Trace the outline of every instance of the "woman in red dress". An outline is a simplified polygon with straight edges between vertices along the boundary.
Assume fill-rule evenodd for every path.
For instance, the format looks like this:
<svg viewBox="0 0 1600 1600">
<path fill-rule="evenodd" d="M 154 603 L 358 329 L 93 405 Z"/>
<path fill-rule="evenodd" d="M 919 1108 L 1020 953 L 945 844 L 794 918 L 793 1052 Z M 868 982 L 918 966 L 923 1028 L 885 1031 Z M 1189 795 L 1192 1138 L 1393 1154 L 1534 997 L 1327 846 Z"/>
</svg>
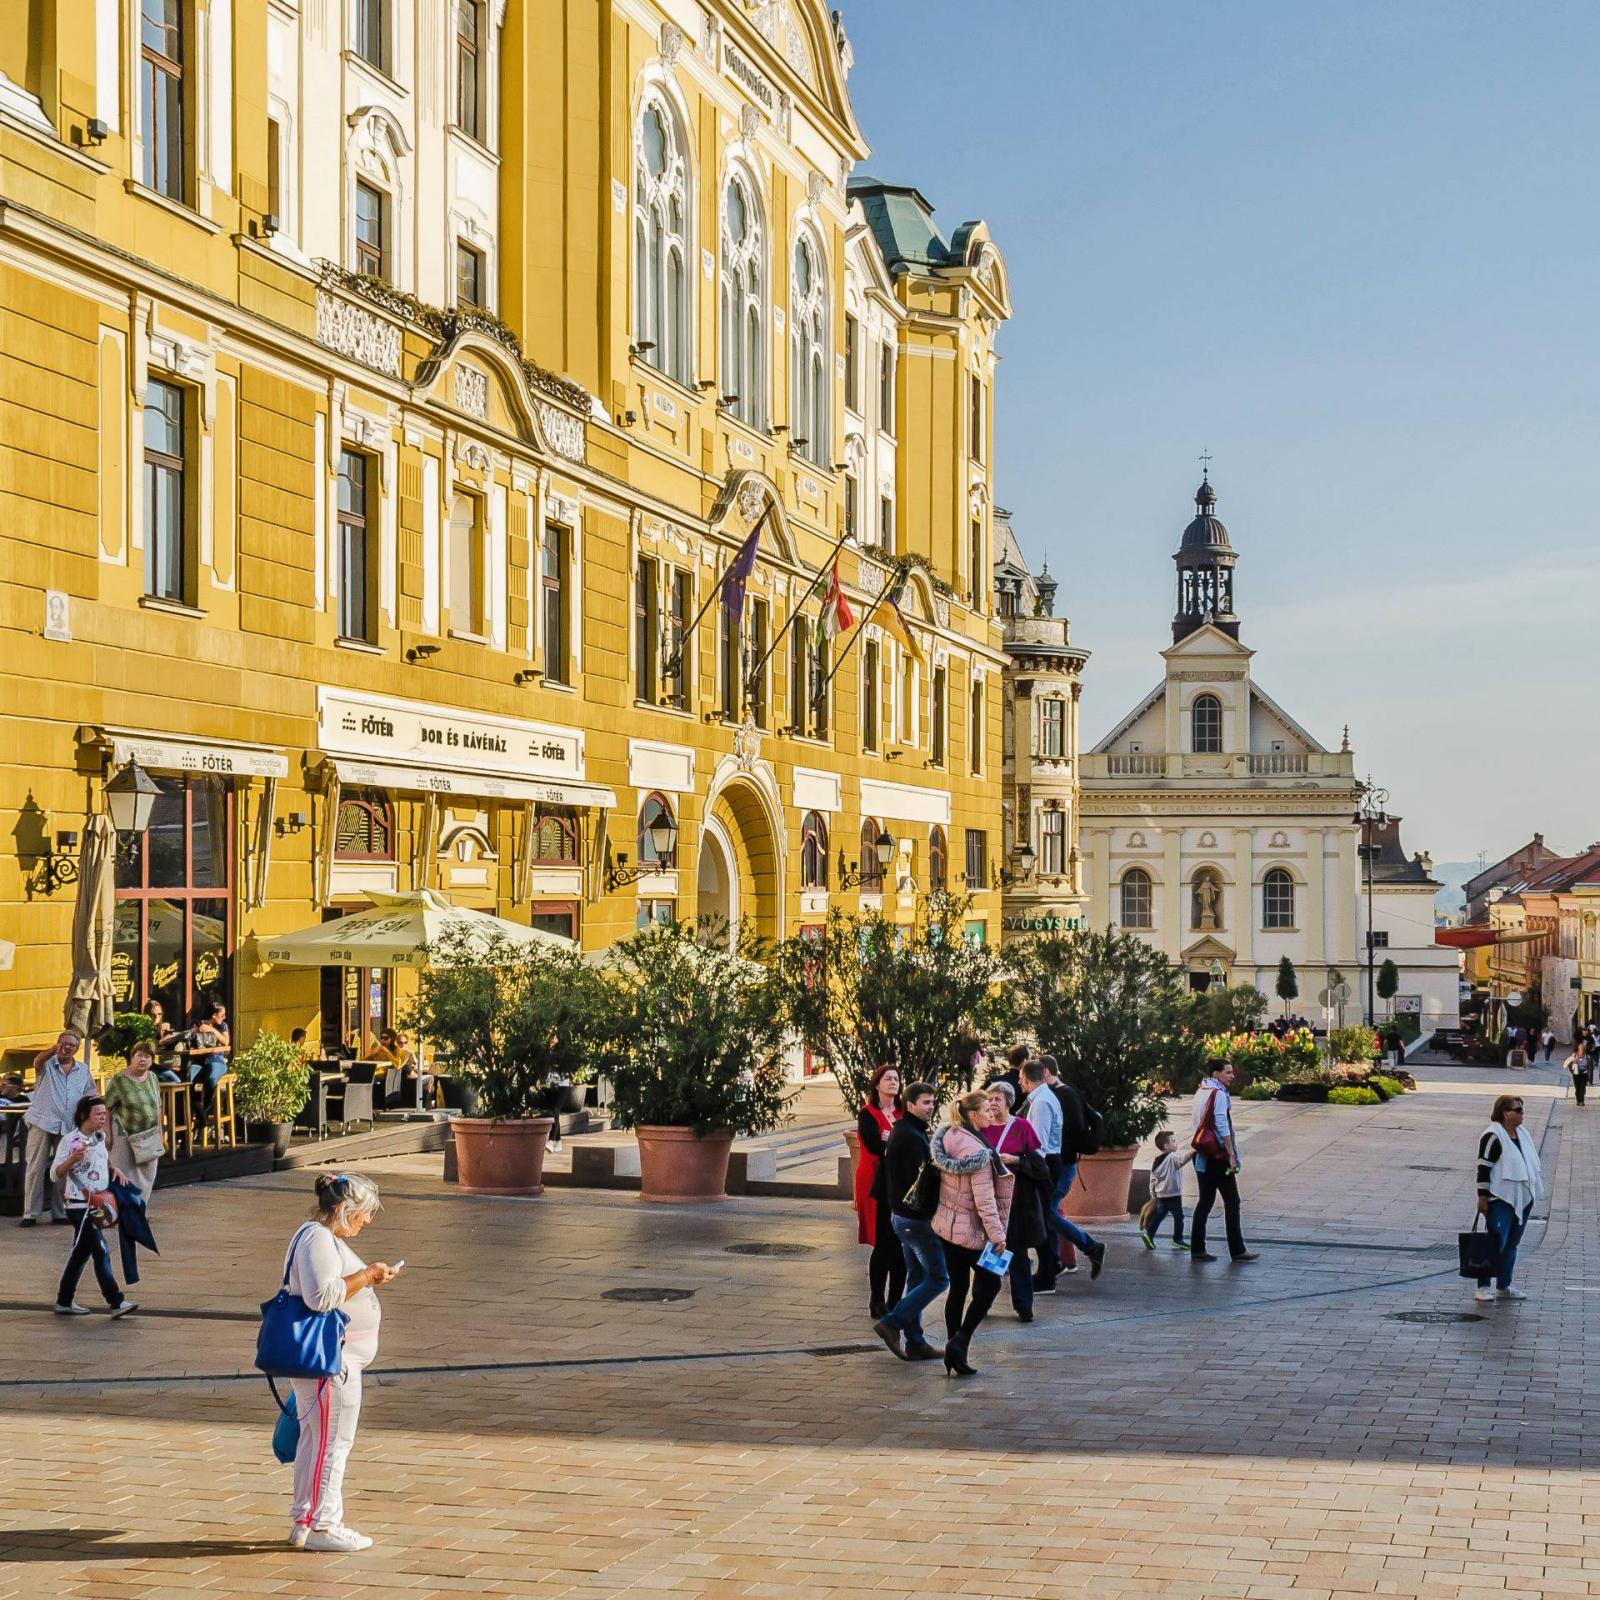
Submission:
<svg viewBox="0 0 1600 1600">
<path fill-rule="evenodd" d="M 890 1220 L 890 1201 L 882 1176 L 882 1158 L 891 1130 L 903 1113 L 900 1075 L 893 1065 L 881 1065 L 870 1079 L 868 1097 L 858 1117 L 860 1157 L 855 1176 L 854 1201 L 858 1216 L 858 1242 L 872 1246 L 869 1262 L 870 1309 L 874 1320 L 881 1319 L 889 1306 L 897 1302 L 904 1290 L 906 1271 L 902 1250 Z"/>
</svg>

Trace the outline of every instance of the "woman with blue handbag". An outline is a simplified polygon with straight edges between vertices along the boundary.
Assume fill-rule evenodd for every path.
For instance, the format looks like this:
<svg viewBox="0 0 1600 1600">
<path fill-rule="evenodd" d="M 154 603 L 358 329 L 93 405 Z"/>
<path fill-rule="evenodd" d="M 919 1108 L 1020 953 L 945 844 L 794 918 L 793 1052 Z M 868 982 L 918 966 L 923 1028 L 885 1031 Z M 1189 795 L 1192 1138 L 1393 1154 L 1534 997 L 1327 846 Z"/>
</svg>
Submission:
<svg viewBox="0 0 1600 1600">
<path fill-rule="evenodd" d="M 294 1463 L 294 1501 L 290 1545 L 311 1551 L 353 1552 L 369 1548 L 373 1540 L 345 1526 L 342 1490 L 346 1464 L 354 1441 L 360 1412 L 363 1371 L 377 1353 L 381 1312 L 374 1288 L 388 1284 L 400 1269 L 383 1263 L 363 1264 L 349 1243 L 379 1211 L 378 1188 L 363 1176 L 323 1174 L 316 1179 L 316 1210 L 291 1241 L 285 1264 L 285 1287 L 313 1314 L 342 1313 L 347 1319 L 343 1332 L 341 1371 L 332 1377 L 292 1379 L 299 1434 Z"/>
</svg>

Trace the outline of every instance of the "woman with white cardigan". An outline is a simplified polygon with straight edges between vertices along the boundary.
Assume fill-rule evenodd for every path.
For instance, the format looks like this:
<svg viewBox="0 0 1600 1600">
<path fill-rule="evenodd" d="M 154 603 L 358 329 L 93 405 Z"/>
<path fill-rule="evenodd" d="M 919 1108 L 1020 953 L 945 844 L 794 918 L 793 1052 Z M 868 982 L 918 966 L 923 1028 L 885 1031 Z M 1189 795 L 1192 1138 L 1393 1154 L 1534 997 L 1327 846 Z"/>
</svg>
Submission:
<svg viewBox="0 0 1600 1600">
<path fill-rule="evenodd" d="M 1498 1261 L 1495 1277 L 1500 1298 L 1522 1300 L 1527 1295 L 1511 1285 L 1518 1247 L 1534 1204 L 1543 1191 L 1542 1173 L 1535 1143 L 1523 1129 L 1524 1105 L 1521 1095 L 1501 1095 L 1494 1103 L 1489 1124 L 1478 1141 L 1477 1206 L 1496 1245 Z M 1489 1302 L 1496 1297 L 1486 1275 L 1479 1277 L 1475 1299 Z"/>
</svg>

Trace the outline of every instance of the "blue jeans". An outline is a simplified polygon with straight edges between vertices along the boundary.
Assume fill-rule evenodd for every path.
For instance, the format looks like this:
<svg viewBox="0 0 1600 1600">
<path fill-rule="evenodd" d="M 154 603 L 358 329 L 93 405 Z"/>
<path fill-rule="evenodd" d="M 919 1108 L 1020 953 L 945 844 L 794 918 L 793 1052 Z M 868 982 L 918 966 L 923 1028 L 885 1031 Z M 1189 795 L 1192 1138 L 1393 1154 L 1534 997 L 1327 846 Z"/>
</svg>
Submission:
<svg viewBox="0 0 1600 1600">
<path fill-rule="evenodd" d="M 892 1214 L 893 1231 L 901 1245 L 907 1268 L 906 1291 L 883 1318 L 884 1325 L 901 1331 L 912 1344 L 926 1343 L 921 1318 L 923 1310 L 948 1288 L 950 1280 L 942 1240 L 935 1234 L 930 1221 Z"/>
<path fill-rule="evenodd" d="M 1510 1287 L 1518 1248 L 1532 1209 L 1531 1202 L 1520 1217 L 1510 1204 L 1498 1198 L 1491 1198 L 1486 1223 L 1488 1233 L 1495 1240 L 1498 1257 L 1498 1271 L 1495 1276 L 1496 1287 L 1503 1290 Z M 1480 1276 L 1478 1282 L 1481 1289 L 1489 1286 L 1488 1276 Z"/>
<path fill-rule="evenodd" d="M 1182 1244 L 1184 1232 L 1184 1207 L 1181 1195 L 1157 1198 L 1147 1231 L 1151 1238 L 1158 1236 L 1163 1221 L 1170 1215 L 1174 1220 L 1173 1236 L 1176 1243 Z"/>
<path fill-rule="evenodd" d="M 1040 1254 L 1041 1267 L 1038 1275 L 1040 1286 L 1054 1283 L 1059 1273 L 1058 1237 L 1064 1237 L 1078 1249 L 1087 1252 L 1097 1248 L 1097 1241 L 1074 1222 L 1060 1215 L 1059 1207 L 1075 1181 L 1078 1168 L 1075 1158 L 1070 1165 L 1062 1163 L 1056 1178 L 1045 1221 L 1049 1236 Z"/>
<path fill-rule="evenodd" d="M 192 1087 L 197 1085 L 200 1089 L 202 1113 L 208 1110 L 215 1095 L 217 1086 L 227 1071 L 227 1058 L 221 1055 L 210 1055 L 191 1059 L 188 1065 L 188 1080 Z"/>
</svg>

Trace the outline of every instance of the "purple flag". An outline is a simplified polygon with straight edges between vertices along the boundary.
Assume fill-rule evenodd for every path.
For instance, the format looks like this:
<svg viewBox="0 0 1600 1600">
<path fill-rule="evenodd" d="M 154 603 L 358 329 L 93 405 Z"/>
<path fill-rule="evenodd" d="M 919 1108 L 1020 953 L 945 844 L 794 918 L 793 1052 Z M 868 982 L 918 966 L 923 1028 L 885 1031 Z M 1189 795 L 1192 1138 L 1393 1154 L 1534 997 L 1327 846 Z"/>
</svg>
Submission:
<svg viewBox="0 0 1600 1600">
<path fill-rule="evenodd" d="M 741 620 L 745 598 L 746 585 L 754 567 L 758 549 L 763 516 L 748 535 L 724 574 L 721 585 L 722 604 L 734 618 Z"/>
</svg>

